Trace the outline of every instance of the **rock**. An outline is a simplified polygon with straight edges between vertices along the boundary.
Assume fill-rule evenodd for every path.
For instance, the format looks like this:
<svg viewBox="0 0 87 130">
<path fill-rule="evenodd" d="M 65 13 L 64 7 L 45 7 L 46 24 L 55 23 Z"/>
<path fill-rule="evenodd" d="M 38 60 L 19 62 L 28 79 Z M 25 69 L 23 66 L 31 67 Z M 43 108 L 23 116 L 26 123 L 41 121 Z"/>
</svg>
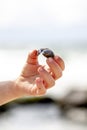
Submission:
<svg viewBox="0 0 87 130">
<path fill-rule="evenodd" d="M 62 98 L 57 100 L 56 102 L 58 106 L 59 109 L 60 107 L 61 114 L 66 117 L 67 117 L 72 120 L 78 122 L 83 122 L 81 123 L 85 122 L 84 123 L 86 122 L 87 124 L 87 91 L 73 90 L 71 91 L 66 95 Z"/>
<path fill-rule="evenodd" d="M 57 104 L 59 101 L 59 105 L 63 105 L 74 106 L 82 106 L 87 107 L 87 92 L 85 91 L 73 90 L 71 91 L 66 95 L 60 99 L 58 99 Z"/>
</svg>

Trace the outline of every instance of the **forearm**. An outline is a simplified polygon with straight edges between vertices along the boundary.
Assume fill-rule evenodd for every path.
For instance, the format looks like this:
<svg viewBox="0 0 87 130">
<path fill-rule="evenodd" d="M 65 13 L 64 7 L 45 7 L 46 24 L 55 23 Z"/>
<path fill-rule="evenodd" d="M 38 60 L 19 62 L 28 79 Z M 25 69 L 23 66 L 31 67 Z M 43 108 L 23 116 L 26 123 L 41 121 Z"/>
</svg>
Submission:
<svg viewBox="0 0 87 130">
<path fill-rule="evenodd" d="M 13 81 L 2 81 L 4 82 L 0 82 L 0 105 L 2 105 L 11 101 L 19 97 L 18 96 L 16 93 L 15 88 L 15 82 Z"/>
</svg>

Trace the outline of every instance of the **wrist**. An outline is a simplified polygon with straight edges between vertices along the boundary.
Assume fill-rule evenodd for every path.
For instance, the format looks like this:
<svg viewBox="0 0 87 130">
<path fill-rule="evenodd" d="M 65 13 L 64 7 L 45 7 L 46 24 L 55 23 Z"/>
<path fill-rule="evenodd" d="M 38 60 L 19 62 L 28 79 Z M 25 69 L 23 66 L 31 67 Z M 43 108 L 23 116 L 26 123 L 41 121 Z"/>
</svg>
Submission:
<svg viewBox="0 0 87 130">
<path fill-rule="evenodd" d="M 20 96 L 17 91 L 15 83 L 15 81 L 2 81 L 4 82 L 0 82 L 0 105 L 2 105 L 16 99 L 20 97 Z"/>
</svg>

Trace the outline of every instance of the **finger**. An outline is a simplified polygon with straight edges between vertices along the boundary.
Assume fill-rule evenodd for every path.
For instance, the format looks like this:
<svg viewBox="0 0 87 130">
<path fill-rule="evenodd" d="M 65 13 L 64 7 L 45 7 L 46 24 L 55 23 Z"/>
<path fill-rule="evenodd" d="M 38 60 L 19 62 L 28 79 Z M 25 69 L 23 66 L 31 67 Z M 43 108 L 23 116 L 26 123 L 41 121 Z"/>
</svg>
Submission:
<svg viewBox="0 0 87 130">
<path fill-rule="evenodd" d="M 39 73 L 42 78 L 43 78 L 44 82 L 46 88 L 50 88 L 55 85 L 55 81 L 53 77 L 42 67 L 39 67 L 38 70 Z"/>
<path fill-rule="evenodd" d="M 38 63 L 37 57 L 38 59 L 38 54 L 37 50 L 34 50 L 30 52 L 27 58 L 27 63 L 29 64 L 33 64 L 33 65 Z"/>
<path fill-rule="evenodd" d="M 59 65 L 63 71 L 65 68 L 65 64 L 61 57 L 57 56 L 55 56 L 54 59 Z"/>
<path fill-rule="evenodd" d="M 46 89 L 43 83 L 43 80 L 41 78 L 37 78 L 36 81 L 37 90 L 36 91 L 37 95 L 44 95 L 46 93 Z"/>
<path fill-rule="evenodd" d="M 43 83 L 43 80 L 42 79 L 38 77 L 37 79 L 36 77 L 36 82 L 35 80 L 36 85 L 32 87 L 31 86 L 31 91 L 28 93 L 33 96 L 44 95 L 46 93 L 46 89 Z"/>
<path fill-rule="evenodd" d="M 60 78 L 62 75 L 62 70 L 58 64 L 52 59 L 54 58 L 48 58 L 47 61 L 48 66 L 49 66 L 52 73 L 53 78 L 56 79 Z"/>
<path fill-rule="evenodd" d="M 25 77 L 29 77 L 31 75 L 35 75 L 37 72 L 38 65 L 39 67 L 37 56 L 38 58 L 37 50 L 34 50 L 30 52 L 27 58 L 27 60 L 25 64 L 21 73 L 22 76 Z"/>
</svg>

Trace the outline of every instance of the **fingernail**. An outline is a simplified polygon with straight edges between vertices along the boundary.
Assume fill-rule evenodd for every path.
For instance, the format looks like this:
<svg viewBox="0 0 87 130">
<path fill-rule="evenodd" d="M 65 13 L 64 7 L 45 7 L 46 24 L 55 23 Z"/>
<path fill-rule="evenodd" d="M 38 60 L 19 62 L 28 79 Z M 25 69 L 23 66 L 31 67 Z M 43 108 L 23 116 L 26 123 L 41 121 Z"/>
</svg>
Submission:
<svg viewBox="0 0 87 130">
<path fill-rule="evenodd" d="M 48 57 L 49 62 L 52 62 L 53 60 L 54 59 L 50 57 L 49 59 Z"/>
</svg>

